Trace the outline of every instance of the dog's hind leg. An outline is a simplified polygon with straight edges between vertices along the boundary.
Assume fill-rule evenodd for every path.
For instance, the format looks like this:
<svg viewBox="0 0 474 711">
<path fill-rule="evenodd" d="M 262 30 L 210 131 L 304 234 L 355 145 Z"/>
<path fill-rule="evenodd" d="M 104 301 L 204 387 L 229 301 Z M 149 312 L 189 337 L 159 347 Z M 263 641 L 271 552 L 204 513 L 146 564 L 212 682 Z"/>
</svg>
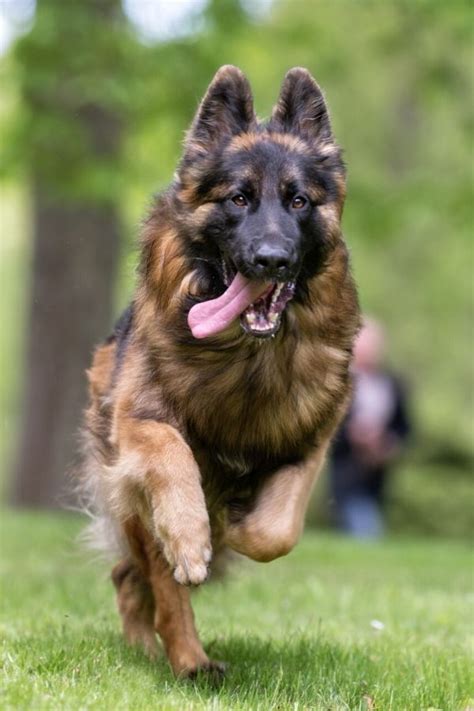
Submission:
<svg viewBox="0 0 474 711">
<path fill-rule="evenodd" d="M 152 588 L 137 564 L 132 559 L 128 558 L 118 563 L 112 570 L 112 580 L 117 591 L 117 602 L 122 621 L 124 636 L 129 644 L 142 646 L 146 654 L 151 658 L 157 658 L 158 648 L 154 626 L 155 612 L 155 603 Z"/>
</svg>

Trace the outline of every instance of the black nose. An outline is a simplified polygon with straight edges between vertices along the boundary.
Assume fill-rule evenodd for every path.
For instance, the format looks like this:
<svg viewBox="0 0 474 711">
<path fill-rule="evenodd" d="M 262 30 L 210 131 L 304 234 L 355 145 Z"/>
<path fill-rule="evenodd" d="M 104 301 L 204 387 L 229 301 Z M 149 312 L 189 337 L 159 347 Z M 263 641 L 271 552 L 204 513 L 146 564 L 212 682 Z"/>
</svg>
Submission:
<svg viewBox="0 0 474 711">
<path fill-rule="evenodd" d="M 290 270 L 294 265 L 294 260 L 293 251 L 281 246 L 268 243 L 261 243 L 255 250 L 253 257 L 253 266 L 262 274 L 271 274 L 277 276 L 284 276 L 288 274 Z"/>
</svg>

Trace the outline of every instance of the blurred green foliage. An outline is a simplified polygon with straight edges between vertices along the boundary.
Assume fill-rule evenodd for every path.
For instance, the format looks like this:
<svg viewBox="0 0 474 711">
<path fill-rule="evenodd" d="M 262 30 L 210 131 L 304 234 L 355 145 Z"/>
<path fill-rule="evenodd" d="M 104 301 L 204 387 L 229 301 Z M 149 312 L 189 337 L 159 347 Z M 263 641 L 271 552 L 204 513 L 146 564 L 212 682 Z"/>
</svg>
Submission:
<svg viewBox="0 0 474 711">
<path fill-rule="evenodd" d="M 19 42 L 14 55 L 3 60 L 4 92 L 14 110 L 2 115 L 8 130 L 5 171 L 23 183 L 25 166 L 35 161 L 36 147 L 44 141 L 51 146 L 51 162 L 40 167 L 46 183 L 69 197 L 88 195 L 91 200 L 118 199 L 123 206 L 125 245 L 117 298 L 118 306 L 125 304 L 132 290 L 136 257 L 133 242 L 150 194 L 171 180 L 185 129 L 214 71 L 223 63 L 237 63 L 250 77 L 260 115 L 269 115 L 285 71 L 294 64 L 307 66 L 326 92 L 337 138 L 343 147 L 350 177 L 344 224 L 364 309 L 382 319 L 390 336 L 390 361 L 409 381 L 416 424 L 416 476 L 400 481 L 398 501 L 406 501 L 407 493 L 423 507 L 426 489 L 438 492 L 427 498 L 425 508 L 432 507 L 439 532 L 444 530 L 442 500 L 449 495 L 459 508 L 469 505 L 467 477 L 470 472 L 473 440 L 472 327 L 472 160 L 473 90 L 472 3 L 467 0 L 399 0 L 391 2 L 340 0 L 275 0 L 266 14 L 249 15 L 237 0 L 210 0 L 198 30 L 188 37 L 142 45 L 112 0 L 102 1 L 115 7 L 109 33 L 84 34 L 81 23 L 90 0 L 80 3 L 40 2 L 37 18 L 44 30 L 32 44 L 30 35 Z M 103 162 L 73 123 L 64 122 L 59 104 L 57 115 L 39 123 L 18 104 L 15 93 L 17 83 L 34 93 L 36 84 L 47 85 L 81 110 L 98 97 L 125 126 L 125 148 L 117 163 Z M 16 260 L 18 279 L 24 272 L 26 245 L 11 238 L 2 258 Z M 64 35 L 61 54 L 49 54 L 52 12 Z M 8 321 L 1 338 L 7 345 L 19 341 L 12 331 L 21 327 L 8 316 L 11 307 L 0 306 Z M 67 62 L 71 75 L 64 88 L 55 85 L 55 65 Z M 5 384 L 3 400 L 12 412 L 13 389 Z M 403 505 L 394 517 L 398 522 L 410 518 Z M 90 72 L 99 55 L 101 71 Z"/>
<path fill-rule="evenodd" d="M 22 97 L 21 110 L 13 115 L 4 160 L 7 171 L 26 164 L 32 166 L 42 186 L 59 199 L 80 199 L 87 202 L 116 201 L 118 196 L 126 187 L 127 181 L 119 159 L 103 140 L 99 146 L 96 136 L 86 130 L 87 123 L 80 118 L 99 107 L 118 123 L 126 119 L 130 102 L 131 76 L 128 61 L 136 51 L 137 43 L 126 23 L 117 0 L 84 0 L 80 3 L 65 3 L 60 0 L 44 0 L 38 4 L 35 20 L 35 31 L 28 34 L 16 44 L 12 76 Z M 93 22 L 98 15 L 103 17 L 100 22 Z M 106 21 L 108 32 L 102 32 Z"/>
</svg>

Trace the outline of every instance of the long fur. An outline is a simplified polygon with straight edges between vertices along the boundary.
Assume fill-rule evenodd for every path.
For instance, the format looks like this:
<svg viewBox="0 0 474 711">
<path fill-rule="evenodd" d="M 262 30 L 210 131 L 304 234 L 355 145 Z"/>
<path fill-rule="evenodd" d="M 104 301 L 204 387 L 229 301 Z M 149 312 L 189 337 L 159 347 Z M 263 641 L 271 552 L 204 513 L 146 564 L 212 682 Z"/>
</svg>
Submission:
<svg viewBox="0 0 474 711">
<path fill-rule="evenodd" d="M 112 572 L 125 638 L 153 657 L 157 654 L 156 631 L 160 636 L 175 675 L 193 676 L 199 672 L 222 675 L 224 666 L 208 657 L 197 635 L 187 586 L 201 584 L 229 550 L 266 563 L 293 549 L 302 531 L 306 506 L 333 434 L 345 412 L 351 391 L 349 368 L 353 342 L 359 323 L 359 307 L 340 225 L 345 194 L 345 167 L 333 135 L 322 91 L 306 70 L 295 68 L 286 77 L 270 121 L 261 124 L 255 116 L 250 88 L 243 74 L 233 66 L 219 69 L 199 108 L 185 141 L 184 152 L 172 186 L 156 199 L 142 229 L 139 277 L 133 300 L 109 338 L 96 351 L 88 373 L 90 402 L 85 418 L 82 490 L 92 522 L 87 535 L 91 543 L 118 558 Z M 236 272 L 241 283 L 272 291 L 281 309 L 270 314 L 273 302 L 260 300 L 266 333 L 239 317 L 214 334 L 196 338 L 187 323 L 191 307 L 222 295 Z"/>
</svg>

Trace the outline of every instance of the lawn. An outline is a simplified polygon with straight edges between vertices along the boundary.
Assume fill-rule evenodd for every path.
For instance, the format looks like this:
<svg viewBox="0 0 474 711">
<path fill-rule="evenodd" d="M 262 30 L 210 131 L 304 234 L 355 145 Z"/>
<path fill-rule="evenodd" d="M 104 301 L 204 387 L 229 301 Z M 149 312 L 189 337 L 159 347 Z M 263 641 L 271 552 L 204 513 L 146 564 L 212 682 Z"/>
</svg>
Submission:
<svg viewBox="0 0 474 711">
<path fill-rule="evenodd" d="M 364 544 L 311 531 L 288 558 L 266 565 L 240 564 L 225 582 L 207 586 L 195 595 L 195 609 L 205 645 L 214 657 L 230 662 L 227 677 L 218 689 L 203 680 L 178 683 L 173 679 L 164 659 L 154 664 L 122 642 L 107 567 L 86 557 L 74 541 L 82 521 L 69 516 L 3 512 L 1 537 L 2 606 L 0 621 L 2 684 L 0 694 L 0 709 L 131 709 L 293 709 L 377 709 L 439 709 L 455 711 L 474 706 L 471 641 L 473 615 L 472 560 L 469 548 L 461 543 L 403 540 Z"/>
</svg>

